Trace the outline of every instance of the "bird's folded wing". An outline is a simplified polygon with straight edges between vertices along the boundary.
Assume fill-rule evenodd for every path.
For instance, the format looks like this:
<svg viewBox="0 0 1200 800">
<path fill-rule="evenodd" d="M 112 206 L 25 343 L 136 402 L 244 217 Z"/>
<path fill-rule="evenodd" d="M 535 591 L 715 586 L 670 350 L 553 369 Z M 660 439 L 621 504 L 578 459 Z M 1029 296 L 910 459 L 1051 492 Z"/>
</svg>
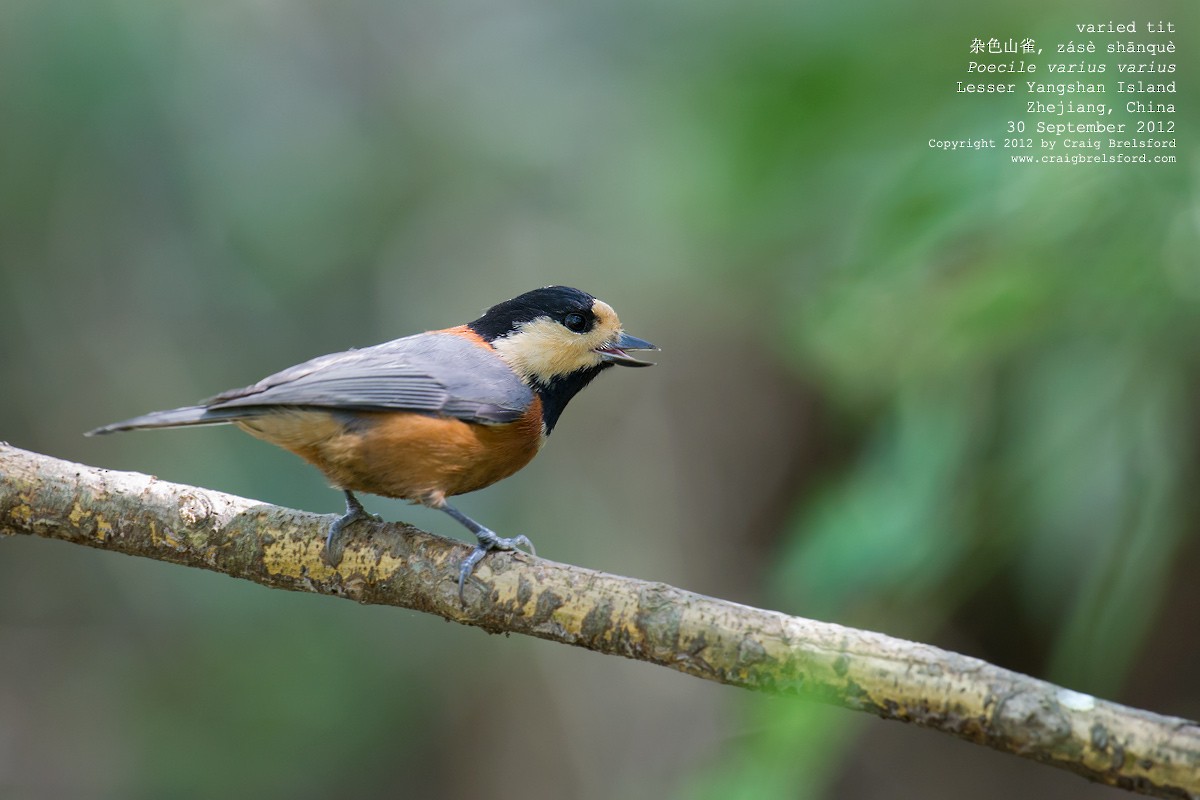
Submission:
<svg viewBox="0 0 1200 800">
<path fill-rule="evenodd" d="M 530 389 L 495 352 L 464 337 L 448 333 L 424 333 L 367 348 L 318 357 L 268 377 L 251 386 L 222 393 L 203 403 L 209 411 L 270 406 L 298 406 L 353 410 L 400 410 L 441 414 L 479 423 L 500 423 L 514 421 L 526 411 L 534 399 Z"/>
</svg>

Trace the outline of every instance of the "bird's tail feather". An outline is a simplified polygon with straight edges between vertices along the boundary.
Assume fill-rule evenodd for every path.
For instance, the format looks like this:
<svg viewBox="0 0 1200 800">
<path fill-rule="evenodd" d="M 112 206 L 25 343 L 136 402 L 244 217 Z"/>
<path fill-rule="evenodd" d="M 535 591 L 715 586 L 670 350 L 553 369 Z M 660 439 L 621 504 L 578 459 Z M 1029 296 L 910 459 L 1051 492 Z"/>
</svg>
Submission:
<svg viewBox="0 0 1200 800">
<path fill-rule="evenodd" d="M 201 406 L 193 406 L 154 412 L 126 420 L 99 427 L 86 433 L 86 437 L 130 430 L 221 424 L 255 415 L 255 408 L 244 408 L 214 409 Z"/>
</svg>

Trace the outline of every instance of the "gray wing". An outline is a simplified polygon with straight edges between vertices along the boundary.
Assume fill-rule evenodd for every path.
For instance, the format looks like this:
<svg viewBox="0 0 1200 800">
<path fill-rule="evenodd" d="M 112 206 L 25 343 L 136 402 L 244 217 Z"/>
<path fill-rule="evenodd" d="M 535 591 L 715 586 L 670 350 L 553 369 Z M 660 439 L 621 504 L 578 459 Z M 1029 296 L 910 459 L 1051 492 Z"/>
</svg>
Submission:
<svg viewBox="0 0 1200 800">
<path fill-rule="evenodd" d="M 479 346 L 463 336 L 435 332 L 415 335 L 371 347 L 319 357 L 274 374 L 253 385 L 220 394 L 202 403 L 210 411 L 280 405 L 317 407 L 352 410 L 400 410 L 441 414 L 479 423 L 502 423 L 517 420 L 533 401 L 532 391 L 493 350 Z"/>
</svg>

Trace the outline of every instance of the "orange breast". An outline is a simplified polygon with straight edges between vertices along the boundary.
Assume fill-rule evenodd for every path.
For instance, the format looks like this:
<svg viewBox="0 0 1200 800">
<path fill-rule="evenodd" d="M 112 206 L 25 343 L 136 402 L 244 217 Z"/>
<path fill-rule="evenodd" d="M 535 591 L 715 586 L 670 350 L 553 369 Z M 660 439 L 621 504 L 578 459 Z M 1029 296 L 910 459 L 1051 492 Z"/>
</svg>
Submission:
<svg viewBox="0 0 1200 800">
<path fill-rule="evenodd" d="M 516 472 L 536 455 L 543 441 L 540 403 L 537 399 L 519 421 L 501 425 L 481 425 L 456 419 L 403 412 L 359 412 L 335 415 L 324 411 L 288 411 L 238 422 L 239 428 L 291 451 L 318 467 L 339 488 L 435 504 L 445 497 L 481 489 Z"/>
</svg>

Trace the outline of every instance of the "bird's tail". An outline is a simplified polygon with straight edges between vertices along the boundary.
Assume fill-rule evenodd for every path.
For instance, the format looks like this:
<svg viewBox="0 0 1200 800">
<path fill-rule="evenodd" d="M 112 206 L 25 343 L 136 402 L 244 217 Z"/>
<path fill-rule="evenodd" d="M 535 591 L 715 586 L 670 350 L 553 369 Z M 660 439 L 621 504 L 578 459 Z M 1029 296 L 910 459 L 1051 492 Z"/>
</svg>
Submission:
<svg viewBox="0 0 1200 800">
<path fill-rule="evenodd" d="M 94 436 L 129 430 L 163 428 L 199 425 L 221 424 L 254 415 L 254 409 L 242 408 L 214 409 L 203 406 L 193 406 L 154 412 L 126 420 L 99 427 L 86 433 L 85 436 Z"/>
</svg>

